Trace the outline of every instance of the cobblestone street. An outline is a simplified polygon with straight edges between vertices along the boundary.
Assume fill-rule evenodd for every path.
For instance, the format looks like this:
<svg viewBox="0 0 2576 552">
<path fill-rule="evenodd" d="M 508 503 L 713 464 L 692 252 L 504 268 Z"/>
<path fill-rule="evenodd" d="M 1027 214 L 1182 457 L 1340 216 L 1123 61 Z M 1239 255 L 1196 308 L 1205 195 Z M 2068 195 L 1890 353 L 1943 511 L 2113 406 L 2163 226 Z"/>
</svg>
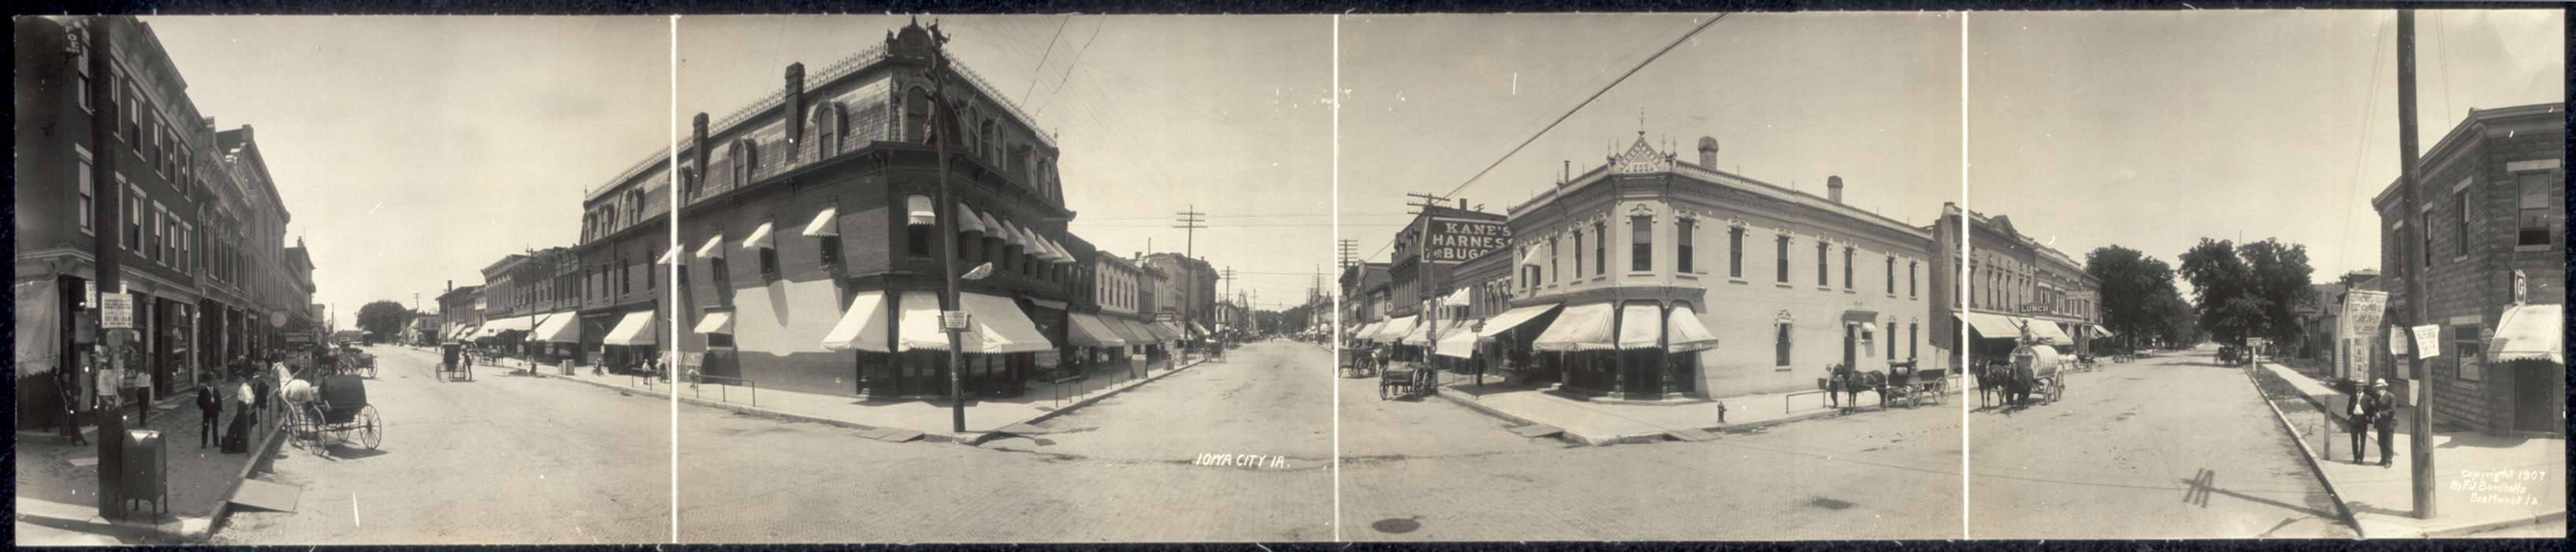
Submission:
<svg viewBox="0 0 2576 552">
<path fill-rule="evenodd" d="M 265 480 L 303 487 L 296 512 L 238 510 L 214 540 L 219 544 L 315 544 L 644 543 L 669 541 L 669 403 L 560 380 L 504 375 L 507 369 L 479 366 L 475 382 L 442 382 L 436 377 L 433 352 L 380 345 L 367 349 L 378 356 L 379 377 L 367 382 L 368 402 L 379 410 L 386 427 L 379 450 L 336 448 L 329 457 L 289 445 L 282 448 Z"/>
<path fill-rule="evenodd" d="M 2071 374 L 2065 398 L 2054 404 L 2033 406 L 2007 415 L 1987 411 L 1974 414 L 1973 536 L 1981 538 L 2055 539 L 2072 538 L 2170 538 L 2353 537 L 2336 508 L 2243 371 L 2215 363 L 2212 349 L 2168 352 L 2125 364 L 2104 364 L 2099 371 Z"/>
<path fill-rule="evenodd" d="M 921 442 L 894 444 L 860 438 L 851 429 L 738 415 L 710 409 L 682 409 L 680 421 L 680 540 L 684 542 L 925 542 L 1300 541 L 1330 540 L 1331 507 L 1329 389 L 1323 378 L 1330 354 L 1305 343 L 1272 342 L 1246 345 L 1223 362 L 1199 365 L 1040 424 L 1059 432 L 987 442 L 983 448 Z M 1284 457 L 1285 468 L 1264 461 L 1256 465 L 1195 465 L 1203 453 Z"/>
</svg>

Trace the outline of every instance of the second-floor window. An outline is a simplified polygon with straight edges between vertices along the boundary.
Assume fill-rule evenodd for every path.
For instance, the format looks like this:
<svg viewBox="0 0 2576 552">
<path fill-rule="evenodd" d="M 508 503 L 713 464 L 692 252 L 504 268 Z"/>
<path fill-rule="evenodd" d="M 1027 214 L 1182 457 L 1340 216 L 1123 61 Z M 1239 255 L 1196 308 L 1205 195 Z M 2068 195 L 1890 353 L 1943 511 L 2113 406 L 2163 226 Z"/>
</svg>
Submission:
<svg viewBox="0 0 2576 552">
<path fill-rule="evenodd" d="M 1776 279 L 1779 284 L 1787 285 L 1790 281 L 1790 273 L 1789 254 L 1791 238 L 1787 235 L 1777 236 L 1775 257 L 1777 268 L 1777 274 Z"/>
<path fill-rule="evenodd" d="M 1578 251 L 1582 251 L 1584 242 L 1583 237 L 1583 230 L 1578 228 L 1573 234 L 1572 238 L 1574 247 Z M 1583 264 L 1579 262 L 1575 264 L 1575 278 L 1579 279 L 1583 277 Z"/>
<path fill-rule="evenodd" d="M 2465 255 L 2472 251 L 2472 207 L 2470 191 L 2465 189 L 2455 195 L 2455 203 L 2457 207 L 2457 214 L 2455 222 L 2455 231 L 2457 246 L 2456 255 Z"/>
<path fill-rule="evenodd" d="M 1594 250 L 1594 274 L 1604 274 L 1608 272 L 1606 266 L 1606 253 L 1607 233 L 1606 223 L 1597 222 L 1592 226 L 1596 238 Z M 1581 247 L 1578 243 L 1575 252 L 1576 261 L 1579 273 Z"/>
<path fill-rule="evenodd" d="M 2553 200 L 2552 193 L 2556 187 L 2550 185 L 2550 174 L 2546 172 L 2532 172 L 2517 175 L 2518 192 L 2517 245 L 2549 245 L 2558 234 L 2553 229 L 2555 220 L 2563 214 L 2562 207 Z"/>
<path fill-rule="evenodd" d="M 1743 276 L 1742 267 L 1745 229 L 1738 227 L 1730 227 L 1729 232 L 1729 278 L 1739 278 Z"/>
<path fill-rule="evenodd" d="M 1829 244 L 1820 239 L 1816 249 L 1817 268 L 1816 277 L 1816 285 L 1823 287 L 1830 285 L 1829 270 Z"/>
<path fill-rule="evenodd" d="M 95 222 L 96 194 L 93 169 L 93 158 L 86 148 L 75 145 L 74 150 L 77 160 L 75 175 L 78 192 L 78 229 L 85 234 L 95 235 Z"/>
<path fill-rule="evenodd" d="M 1676 262 L 1676 268 L 1678 273 L 1691 273 L 1694 269 L 1694 261 L 1693 256 L 1695 221 L 1688 218 L 1678 219 L 1676 245 L 1677 249 Z"/>
<path fill-rule="evenodd" d="M 1631 217 L 1632 231 L 1632 243 L 1631 270 L 1635 272 L 1646 272 L 1652 270 L 1652 217 L 1640 215 Z"/>
<path fill-rule="evenodd" d="M 1895 288 L 1894 269 L 1895 258 L 1891 253 L 1886 260 L 1886 293 L 1890 295 L 1894 294 Z"/>
<path fill-rule="evenodd" d="M 1913 261 L 1909 261 L 1908 266 L 1908 296 L 1913 297 L 1918 296 L 1918 288 L 1917 284 L 1918 278 L 1918 263 Z"/>
</svg>

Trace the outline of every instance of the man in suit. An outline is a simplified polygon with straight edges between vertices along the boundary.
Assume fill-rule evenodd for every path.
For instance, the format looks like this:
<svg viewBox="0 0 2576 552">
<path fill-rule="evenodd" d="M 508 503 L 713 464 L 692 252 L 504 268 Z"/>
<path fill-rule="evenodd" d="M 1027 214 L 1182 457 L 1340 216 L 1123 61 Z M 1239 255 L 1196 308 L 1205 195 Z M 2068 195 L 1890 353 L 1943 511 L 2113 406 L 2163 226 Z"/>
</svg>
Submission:
<svg viewBox="0 0 2576 552">
<path fill-rule="evenodd" d="M 2395 400 L 2384 379 L 2374 380 L 2370 390 L 2363 398 L 2364 409 L 2368 412 L 2371 425 L 2376 431 L 2379 441 L 2380 459 L 2379 466 L 2390 467 L 2393 456 L 2393 445 L 2392 441 L 2394 426 Z M 2356 447 L 2356 456 L 2360 448 Z"/>
<path fill-rule="evenodd" d="M 222 408 L 221 392 L 217 388 L 214 374 L 209 374 L 204 377 L 196 394 L 195 403 L 201 413 L 200 426 L 200 448 L 207 448 L 219 439 L 218 429 Z"/>
</svg>

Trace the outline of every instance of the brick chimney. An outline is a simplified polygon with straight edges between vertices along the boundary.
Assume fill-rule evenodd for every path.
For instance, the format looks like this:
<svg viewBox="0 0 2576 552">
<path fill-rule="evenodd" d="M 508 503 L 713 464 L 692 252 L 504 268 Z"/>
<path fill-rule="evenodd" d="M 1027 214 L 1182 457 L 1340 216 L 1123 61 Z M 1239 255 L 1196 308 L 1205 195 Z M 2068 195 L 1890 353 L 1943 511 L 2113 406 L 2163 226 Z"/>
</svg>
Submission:
<svg viewBox="0 0 2576 552">
<path fill-rule="evenodd" d="M 1828 199 L 1833 202 L 1838 204 L 1843 202 L 1843 193 L 1844 185 L 1842 179 L 1838 176 L 1829 176 L 1827 183 L 1828 193 Z"/>
<path fill-rule="evenodd" d="M 804 130 L 804 69 L 801 63 L 792 63 L 786 68 L 782 107 L 784 111 L 786 135 L 791 144 L 801 144 Z M 786 154 L 788 159 L 795 159 L 798 149 L 792 145 Z"/>
<path fill-rule="evenodd" d="M 692 168 L 698 172 L 701 179 L 706 178 L 707 165 L 712 145 L 708 143 L 709 125 L 709 117 L 707 113 L 701 112 L 694 115 L 692 125 Z"/>
<path fill-rule="evenodd" d="M 1698 142 L 1698 164 L 1705 168 L 1715 169 L 1719 145 L 1718 141 L 1714 137 L 1703 136 Z"/>
</svg>

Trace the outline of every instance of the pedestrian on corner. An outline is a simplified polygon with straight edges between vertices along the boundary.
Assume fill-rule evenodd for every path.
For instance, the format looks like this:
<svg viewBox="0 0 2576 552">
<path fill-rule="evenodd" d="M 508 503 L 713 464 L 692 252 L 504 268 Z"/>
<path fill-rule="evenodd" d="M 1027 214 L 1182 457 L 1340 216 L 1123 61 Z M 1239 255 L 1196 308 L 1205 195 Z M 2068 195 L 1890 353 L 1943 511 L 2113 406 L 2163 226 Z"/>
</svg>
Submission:
<svg viewBox="0 0 2576 552">
<path fill-rule="evenodd" d="M 2386 379 L 2378 379 L 2373 382 L 2371 390 L 2365 398 L 2365 406 L 2371 413 L 2371 425 L 2376 431 L 2379 442 L 2380 460 L 2379 465 L 2384 468 L 2392 466 L 2393 446 L 2392 440 L 2394 427 L 2395 401 L 2393 394 L 2388 390 Z"/>
<path fill-rule="evenodd" d="M 137 376 L 138 387 L 137 392 L 140 398 L 140 402 L 138 406 L 138 427 L 149 427 L 149 421 L 150 415 L 154 408 L 154 390 L 151 373 L 147 371 L 138 371 Z"/>
<path fill-rule="evenodd" d="M 206 374 L 196 394 L 195 404 L 200 411 L 200 448 L 206 448 L 219 441 L 218 423 L 221 419 L 222 405 L 221 393 L 218 388 L 213 374 Z"/>
</svg>

